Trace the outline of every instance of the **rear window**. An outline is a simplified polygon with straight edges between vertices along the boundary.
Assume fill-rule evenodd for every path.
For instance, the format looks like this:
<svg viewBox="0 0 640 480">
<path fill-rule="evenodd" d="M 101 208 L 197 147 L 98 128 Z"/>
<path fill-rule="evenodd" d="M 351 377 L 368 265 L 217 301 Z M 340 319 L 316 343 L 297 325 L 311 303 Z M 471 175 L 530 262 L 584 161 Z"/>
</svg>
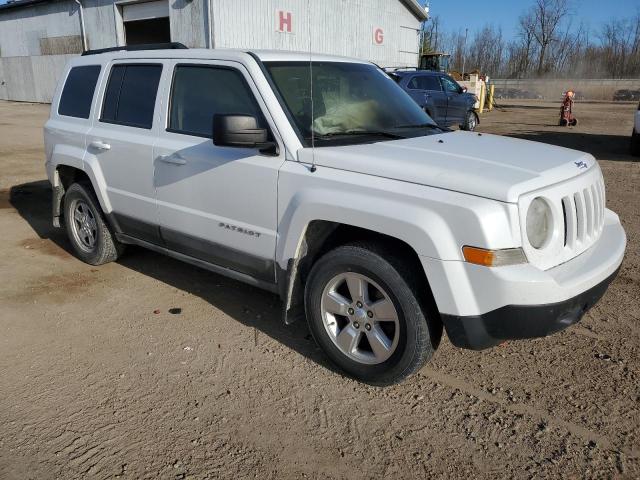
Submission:
<svg viewBox="0 0 640 480">
<path fill-rule="evenodd" d="M 90 115 L 91 105 L 95 89 L 101 68 L 99 65 L 73 67 L 68 74 L 61 96 L 57 114 L 67 116 L 88 119 Z"/>
<path fill-rule="evenodd" d="M 152 127 L 155 102 L 162 69 L 162 65 L 145 65 L 127 64 L 125 65 L 116 65 L 112 68 L 104 99 L 102 114 L 100 120 L 104 122 L 149 129 Z"/>
</svg>

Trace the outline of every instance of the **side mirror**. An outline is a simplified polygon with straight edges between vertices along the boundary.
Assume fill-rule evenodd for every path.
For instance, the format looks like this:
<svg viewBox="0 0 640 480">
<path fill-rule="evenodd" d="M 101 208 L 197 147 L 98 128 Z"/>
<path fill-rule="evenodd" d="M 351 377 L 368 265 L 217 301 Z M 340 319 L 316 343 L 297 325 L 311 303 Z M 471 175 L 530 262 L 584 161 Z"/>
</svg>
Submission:
<svg viewBox="0 0 640 480">
<path fill-rule="evenodd" d="M 461 93 L 467 93 L 468 90 L 466 86 L 462 86 L 464 87 L 461 87 Z"/>
<path fill-rule="evenodd" d="M 213 143 L 217 146 L 222 146 L 242 148 L 257 148 L 264 153 L 277 154 L 277 143 L 268 140 L 268 130 L 264 128 L 259 128 L 256 117 L 250 115 L 228 114 L 216 114 L 213 116 L 212 135 Z"/>
</svg>

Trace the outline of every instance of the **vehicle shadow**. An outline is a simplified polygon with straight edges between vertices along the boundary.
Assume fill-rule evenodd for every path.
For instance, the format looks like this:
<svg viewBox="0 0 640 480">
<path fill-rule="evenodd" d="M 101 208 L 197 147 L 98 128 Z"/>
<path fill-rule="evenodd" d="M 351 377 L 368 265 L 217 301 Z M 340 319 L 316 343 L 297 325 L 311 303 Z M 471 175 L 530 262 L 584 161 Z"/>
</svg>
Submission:
<svg viewBox="0 0 640 480">
<path fill-rule="evenodd" d="M 148 250 L 138 247 L 129 246 L 126 253 L 116 262 L 129 269 L 151 277 L 175 288 L 201 298 L 230 317 L 244 325 L 256 330 L 255 341 L 257 346 L 265 342 L 260 340 L 259 332 L 297 352 L 312 361 L 333 371 L 337 371 L 318 347 L 309 332 L 305 321 L 301 319 L 290 325 L 285 325 L 282 316 L 282 305 L 278 296 L 262 290 Z M 44 180 L 13 186 L 9 192 L 9 203 L 32 228 L 40 238 L 50 240 L 72 256 L 73 251 L 64 230 L 53 227 L 51 221 L 51 189 L 48 181 Z M 173 306 L 181 309 L 181 304 Z"/>
<path fill-rule="evenodd" d="M 541 142 L 587 152 L 591 154 L 599 160 L 607 160 L 633 162 L 639 160 L 630 154 L 630 136 L 585 133 L 570 129 L 563 131 L 529 131 L 504 134 L 506 136 Z"/>
<path fill-rule="evenodd" d="M 534 105 L 523 103 L 528 100 L 523 100 L 501 99 L 497 98 L 493 104 L 494 108 L 506 110 L 523 109 L 534 110 L 555 109 L 559 109 L 560 101 L 558 101 L 558 105 L 556 106 L 548 103 L 543 105 Z M 511 101 L 518 102 L 524 102 L 522 103 L 511 103 Z"/>
</svg>

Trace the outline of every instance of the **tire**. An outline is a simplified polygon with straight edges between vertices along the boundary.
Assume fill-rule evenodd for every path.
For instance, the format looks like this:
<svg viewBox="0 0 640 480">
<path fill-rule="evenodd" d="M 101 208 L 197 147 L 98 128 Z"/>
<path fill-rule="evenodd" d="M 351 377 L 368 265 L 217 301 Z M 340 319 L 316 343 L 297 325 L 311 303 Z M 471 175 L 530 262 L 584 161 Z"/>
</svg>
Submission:
<svg viewBox="0 0 640 480">
<path fill-rule="evenodd" d="M 77 257 L 91 265 L 100 265 L 114 261 L 119 257 L 124 250 L 124 246 L 117 241 L 107 225 L 99 203 L 91 186 L 74 182 L 65 193 L 63 213 L 66 231 Z"/>
<path fill-rule="evenodd" d="M 630 145 L 630 149 L 631 155 L 638 156 L 640 157 L 640 133 L 636 133 L 635 128 L 632 134 Z"/>
<path fill-rule="evenodd" d="M 315 263 L 306 282 L 305 303 L 308 324 L 313 337 L 335 365 L 352 377 L 368 384 L 383 386 L 398 383 L 421 368 L 432 356 L 438 346 L 442 333 L 442 323 L 435 317 L 431 318 L 425 314 L 427 302 L 421 299 L 423 290 L 418 288 L 417 274 L 390 250 L 385 250 L 377 246 L 354 244 L 339 247 L 327 253 Z M 365 294 L 356 294 L 358 284 Z"/>
<path fill-rule="evenodd" d="M 474 131 L 479 121 L 477 114 L 473 110 L 469 110 L 466 115 L 464 122 L 460 127 L 462 130 L 469 131 Z"/>
</svg>

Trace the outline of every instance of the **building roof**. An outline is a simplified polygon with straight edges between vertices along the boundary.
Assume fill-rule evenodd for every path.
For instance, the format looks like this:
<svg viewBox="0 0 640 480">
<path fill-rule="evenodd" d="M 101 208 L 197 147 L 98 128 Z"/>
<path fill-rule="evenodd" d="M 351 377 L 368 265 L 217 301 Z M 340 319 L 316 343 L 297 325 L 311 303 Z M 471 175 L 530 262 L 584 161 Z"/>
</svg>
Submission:
<svg viewBox="0 0 640 480">
<path fill-rule="evenodd" d="M 0 10 L 13 9 L 13 8 L 26 7 L 41 3 L 53 2 L 58 0 L 14 0 L 4 4 L 0 4 Z M 427 15 L 425 9 L 421 7 L 417 0 L 399 0 L 421 21 L 427 20 Z"/>
<path fill-rule="evenodd" d="M 0 11 L 10 9 L 22 7 L 26 7 L 34 5 L 41 3 L 52 3 L 57 0 L 11 0 L 8 2 L 0 5 Z"/>
<path fill-rule="evenodd" d="M 417 0 L 401 0 L 404 5 L 421 21 L 425 21 L 428 17 L 425 9 L 419 4 Z"/>
</svg>

